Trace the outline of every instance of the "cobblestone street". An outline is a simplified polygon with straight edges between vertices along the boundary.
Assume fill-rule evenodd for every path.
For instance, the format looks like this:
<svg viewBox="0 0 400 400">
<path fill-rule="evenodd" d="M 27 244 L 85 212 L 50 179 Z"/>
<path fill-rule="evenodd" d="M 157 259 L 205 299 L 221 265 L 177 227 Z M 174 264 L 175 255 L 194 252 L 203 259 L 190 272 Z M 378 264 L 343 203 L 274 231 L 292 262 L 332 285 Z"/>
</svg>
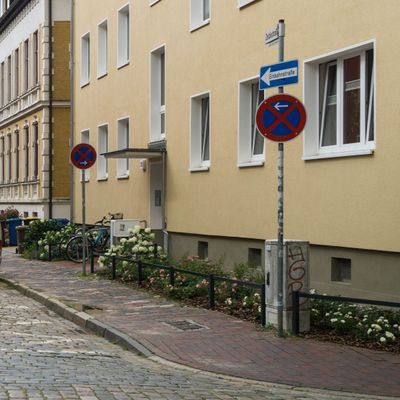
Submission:
<svg viewBox="0 0 400 400">
<path fill-rule="evenodd" d="M 31 400 L 47 399 L 51 400 L 62 399 L 74 400 L 117 399 L 250 399 L 337 399 L 364 398 L 369 397 L 338 393 L 304 389 L 225 378 L 201 372 L 173 368 L 147 360 L 93 335 L 88 334 L 75 325 L 59 317 L 45 307 L 1 284 L 0 293 L 0 399 Z"/>
</svg>

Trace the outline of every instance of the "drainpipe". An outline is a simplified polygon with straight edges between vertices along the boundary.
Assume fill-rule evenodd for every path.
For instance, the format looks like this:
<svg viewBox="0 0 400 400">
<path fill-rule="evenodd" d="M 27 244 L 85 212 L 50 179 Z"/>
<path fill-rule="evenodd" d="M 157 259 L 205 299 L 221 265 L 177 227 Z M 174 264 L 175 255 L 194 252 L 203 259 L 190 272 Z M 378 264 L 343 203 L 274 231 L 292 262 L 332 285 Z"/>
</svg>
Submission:
<svg viewBox="0 0 400 400">
<path fill-rule="evenodd" d="M 75 21 L 74 23 L 75 5 L 75 1 L 71 0 L 71 8 L 70 31 L 70 149 L 74 148 L 74 134 L 75 130 L 74 123 L 74 106 L 75 102 L 74 100 L 75 96 L 74 85 L 75 84 L 74 77 L 74 70 L 75 66 L 74 55 Z M 74 167 L 70 164 L 70 220 L 72 224 L 74 221 L 74 181 Z"/>
<path fill-rule="evenodd" d="M 49 24 L 49 219 L 53 218 L 53 121 L 52 123 L 53 115 L 53 92 L 52 88 L 53 84 L 53 78 L 52 74 L 53 64 L 52 60 L 53 44 L 52 46 L 53 35 L 52 22 L 53 24 L 52 15 L 52 0 L 48 0 Z"/>
</svg>

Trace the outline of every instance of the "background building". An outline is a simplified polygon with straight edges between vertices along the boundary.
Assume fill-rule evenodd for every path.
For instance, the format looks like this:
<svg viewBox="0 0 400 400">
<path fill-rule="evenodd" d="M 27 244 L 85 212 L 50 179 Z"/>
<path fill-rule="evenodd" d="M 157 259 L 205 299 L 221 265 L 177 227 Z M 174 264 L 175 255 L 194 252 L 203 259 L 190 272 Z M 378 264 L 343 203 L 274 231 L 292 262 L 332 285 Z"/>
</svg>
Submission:
<svg viewBox="0 0 400 400">
<path fill-rule="evenodd" d="M 69 151 L 70 114 L 69 55 L 70 25 L 70 0 L 3 0 L 0 5 L 1 16 L 0 21 L 0 209 L 12 205 L 25 216 L 37 216 L 41 218 L 62 217 L 69 217 L 69 179 L 70 169 L 68 161 Z"/>
<path fill-rule="evenodd" d="M 107 158 L 100 156 L 88 179 L 88 218 L 91 223 L 109 212 L 123 212 L 125 218 L 146 219 L 152 228 L 166 234 L 170 255 L 196 254 L 215 259 L 223 256 L 228 267 L 237 262 L 264 263 L 264 240 L 276 238 L 277 231 L 277 143 L 263 142 L 254 128 L 254 112 L 265 94 L 258 92 L 259 66 L 278 62 L 278 48 L 264 45 L 264 33 L 282 19 L 286 22 L 285 59 L 299 59 L 300 84 L 285 88 L 286 92 L 304 100 L 309 120 L 303 135 L 285 146 L 285 238 L 311 241 L 311 285 L 326 293 L 399 300 L 400 258 L 399 156 L 400 137 L 398 133 L 396 65 L 400 55 L 392 39 L 398 36 L 397 16 L 400 11 L 400 2 L 387 0 L 384 5 L 372 0 L 336 1 L 300 0 L 279 3 L 266 0 L 193 0 L 167 1 L 87 0 L 75 2 L 75 108 L 74 143 L 89 141 L 101 153 L 111 153 Z M 76 183 L 74 191 L 74 217 L 80 221 L 80 185 Z M 74 182 L 80 182 L 77 171 Z M 277 93 L 269 89 L 267 96 Z"/>
</svg>

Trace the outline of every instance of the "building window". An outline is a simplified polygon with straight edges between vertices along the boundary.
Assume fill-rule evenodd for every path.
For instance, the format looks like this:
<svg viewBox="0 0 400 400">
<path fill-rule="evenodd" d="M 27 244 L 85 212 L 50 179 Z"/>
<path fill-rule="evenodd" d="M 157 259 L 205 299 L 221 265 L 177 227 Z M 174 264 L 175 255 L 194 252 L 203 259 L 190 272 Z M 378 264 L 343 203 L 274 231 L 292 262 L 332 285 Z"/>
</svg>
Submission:
<svg viewBox="0 0 400 400">
<path fill-rule="evenodd" d="M 19 49 L 16 49 L 14 53 L 14 92 L 15 96 L 13 97 L 17 98 L 19 95 L 20 89 L 19 85 L 20 75 L 19 77 L 20 69 L 20 64 Z"/>
<path fill-rule="evenodd" d="M 190 154 L 190 166 L 191 170 L 207 170 L 210 165 L 210 93 L 205 93 L 191 97 L 191 113 Z"/>
<path fill-rule="evenodd" d="M 130 23 L 129 18 L 130 20 L 129 4 L 121 8 L 118 12 L 118 36 L 117 53 L 118 67 L 121 67 L 125 65 L 129 62 L 130 54 Z"/>
<path fill-rule="evenodd" d="M 98 148 L 97 171 L 97 179 L 102 180 L 107 179 L 108 175 L 108 160 L 101 154 L 108 152 L 108 125 L 103 125 L 98 127 Z"/>
<path fill-rule="evenodd" d="M 166 110 L 165 103 L 165 48 L 161 47 L 151 53 L 151 86 L 150 107 L 151 111 L 150 116 L 150 141 L 152 142 L 161 140 L 165 138 L 165 114 Z"/>
<path fill-rule="evenodd" d="M 210 20 L 211 0 L 190 0 L 190 30 L 192 31 L 199 28 L 204 25 L 209 24 Z"/>
<path fill-rule="evenodd" d="M 32 212 L 32 217 L 38 217 L 38 212 L 34 212 L 36 211 Z"/>
<path fill-rule="evenodd" d="M 248 262 L 249 266 L 255 267 L 262 266 L 262 250 L 257 248 L 249 248 L 248 251 Z"/>
<path fill-rule="evenodd" d="M 33 179 L 36 180 L 38 179 L 39 161 L 39 140 L 38 123 L 34 123 L 33 126 L 33 139 L 32 143 L 33 153 Z"/>
<path fill-rule="evenodd" d="M 23 146 L 24 154 L 24 180 L 27 181 L 29 180 L 30 164 L 30 156 L 29 158 L 30 150 L 30 137 L 29 126 L 25 126 L 24 129 L 24 148 Z"/>
<path fill-rule="evenodd" d="M 33 35 L 32 52 L 33 52 L 32 73 L 32 80 L 33 85 L 37 85 L 39 82 L 39 75 L 38 73 L 39 69 L 38 65 L 39 63 L 39 57 L 38 50 L 39 46 L 38 37 L 38 31 L 35 31 Z"/>
<path fill-rule="evenodd" d="M 120 150 L 124 149 L 129 148 L 129 118 L 126 118 L 118 120 L 117 137 L 117 149 Z M 129 159 L 128 158 L 124 159 L 117 159 L 117 178 L 125 178 L 129 176 Z"/>
<path fill-rule="evenodd" d="M 81 87 L 87 85 L 90 81 L 90 33 L 86 33 L 81 39 L 81 78 L 80 83 L 81 81 Z"/>
<path fill-rule="evenodd" d="M 98 25 L 98 48 L 97 71 L 97 77 L 99 78 L 107 74 L 108 70 L 107 60 L 108 54 L 108 28 L 107 21 L 104 21 Z"/>
<path fill-rule="evenodd" d="M 355 155 L 370 154 L 375 146 L 375 115 L 374 64 L 374 51 L 371 43 L 305 62 L 305 103 L 308 114 L 308 120 L 304 140 L 305 159 Z"/>
<path fill-rule="evenodd" d="M 7 134 L 7 150 L 6 157 L 7 155 L 6 170 L 7 171 L 6 176 L 7 182 L 11 182 L 12 176 L 12 161 L 11 157 L 12 149 L 12 140 L 11 133 Z"/>
<path fill-rule="evenodd" d="M 20 157 L 20 140 L 19 131 L 17 128 L 14 132 L 14 168 L 15 174 L 14 179 L 15 177 L 15 182 L 18 182 L 19 180 L 20 171 L 19 167 Z"/>
<path fill-rule="evenodd" d="M 25 211 L 23 213 L 24 218 L 28 218 L 29 216 L 29 212 Z"/>
<path fill-rule="evenodd" d="M 207 260 L 208 258 L 208 242 L 203 241 L 199 241 L 198 244 L 198 255 L 199 259 L 202 259 Z"/>
<path fill-rule="evenodd" d="M 5 181 L 5 139 L 3 135 L 0 139 L 1 151 L 0 155 L 1 159 L 0 161 L 1 175 L 1 182 L 4 183 Z"/>
<path fill-rule="evenodd" d="M 29 40 L 26 40 L 24 43 L 24 92 L 28 91 L 29 87 L 29 74 L 30 62 L 30 58 L 29 51 L 30 53 L 29 44 Z"/>
<path fill-rule="evenodd" d="M 238 166 L 247 166 L 262 165 L 265 159 L 264 152 L 264 139 L 258 132 L 256 124 L 256 112 L 259 105 L 264 99 L 264 92 L 259 90 L 259 83 L 257 78 L 239 82 L 239 109 L 238 140 Z"/>
<path fill-rule="evenodd" d="M 12 97 L 12 70 L 11 55 L 9 55 L 7 61 L 7 102 L 10 102 Z"/>
<path fill-rule="evenodd" d="M 81 143 L 85 143 L 89 144 L 89 130 L 85 130 L 81 132 Z M 89 181 L 90 177 L 90 169 L 86 169 L 85 172 L 85 182 Z M 81 180 L 82 182 L 83 171 L 82 169 L 81 174 Z"/>
<path fill-rule="evenodd" d="M 332 258 L 331 261 L 331 281 L 346 282 L 350 282 L 351 280 L 351 259 L 341 258 Z"/>
<path fill-rule="evenodd" d="M 0 75 L 1 83 L 0 92 L 0 96 L 1 106 L 4 106 L 6 102 L 5 97 L 5 67 L 4 62 L 2 62 L 0 68 Z"/>
</svg>

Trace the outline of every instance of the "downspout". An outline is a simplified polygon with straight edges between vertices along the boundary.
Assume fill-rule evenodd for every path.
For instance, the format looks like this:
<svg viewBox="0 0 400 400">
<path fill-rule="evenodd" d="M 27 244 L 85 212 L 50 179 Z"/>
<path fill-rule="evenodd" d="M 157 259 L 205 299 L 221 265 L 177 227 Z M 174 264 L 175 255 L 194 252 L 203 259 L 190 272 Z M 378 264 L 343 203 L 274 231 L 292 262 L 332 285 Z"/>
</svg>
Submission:
<svg viewBox="0 0 400 400">
<path fill-rule="evenodd" d="M 52 43 L 53 39 L 53 31 L 52 26 L 53 22 L 52 17 L 52 0 L 48 0 L 49 24 L 49 219 L 53 219 L 53 121 L 53 75 L 53 64 L 52 60 L 53 56 L 53 47 Z"/>
<path fill-rule="evenodd" d="M 75 66 L 74 57 L 74 49 L 75 27 L 74 17 L 75 11 L 75 1 L 71 0 L 71 8 L 70 31 L 70 149 L 72 149 L 74 145 L 74 134 L 75 130 L 74 126 L 74 106 L 75 102 L 74 100 L 75 96 L 74 83 L 74 70 Z M 74 214 L 75 210 L 74 203 L 74 167 L 70 164 L 70 220 L 72 224 L 74 221 Z"/>
</svg>

